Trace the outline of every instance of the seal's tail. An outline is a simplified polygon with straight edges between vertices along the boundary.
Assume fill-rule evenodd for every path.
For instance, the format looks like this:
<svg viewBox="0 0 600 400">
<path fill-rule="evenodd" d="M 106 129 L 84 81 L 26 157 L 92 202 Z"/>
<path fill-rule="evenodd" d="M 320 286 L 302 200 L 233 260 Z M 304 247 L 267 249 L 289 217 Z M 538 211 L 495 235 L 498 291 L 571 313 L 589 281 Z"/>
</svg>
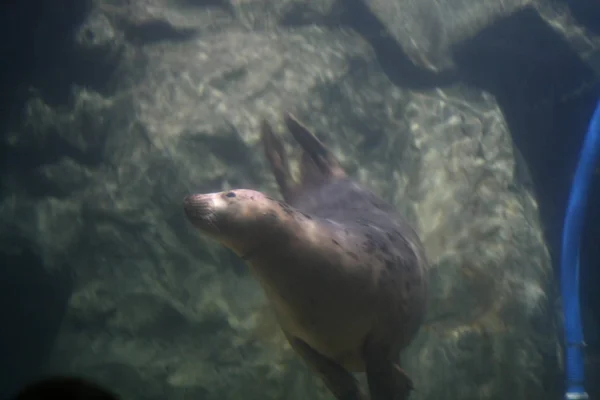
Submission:
<svg viewBox="0 0 600 400">
<path fill-rule="evenodd" d="M 285 113 L 285 119 L 286 125 L 296 141 L 298 142 L 306 154 L 308 154 L 316 166 L 324 176 L 336 178 L 345 178 L 346 174 L 336 157 L 321 143 L 317 137 L 304 126 L 290 113 Z"/>
<path fill-rule="evenodd" d="M 300 165 L 301 183 L 302 187 L 306 187 L 317 186 L 324 183 L 328 180 L 329 176 L 324 174 L 318 167 L 308 152 L 303 151 Z"/>
<path fill-rule="evenodd" d="M 317 186 L 333 179 L 345 178 L 346 174 L 336 157 L 320 142 L 318 138 L 298 121 L 293 115 L 286 113 L 285 118 L 286 125 L 296 141 L 303 150 L 300 168 L 301 172 L 301 181 L 300 185 L 295 182 L 290 170 L 286 152 L 282 141 L 276 137 L 267 121 L 263 121 L 261 125 L 261 139 L 266 157 L 270 165 L 281 192 L 286 202 L 293 202 L 294 196 L 304 188 Z"/>
<path fill-rule="evenodd" d="M 281 140 L 275 136 L 270 126 L 267 121 L 262 121 L 261 128 L 261 139 L 265 155 L 270 165 L 283 197 L 287 203 L 292 198 L 295 191 L 296 185 L 290 170 L 286 152 Z"/>
</svg>

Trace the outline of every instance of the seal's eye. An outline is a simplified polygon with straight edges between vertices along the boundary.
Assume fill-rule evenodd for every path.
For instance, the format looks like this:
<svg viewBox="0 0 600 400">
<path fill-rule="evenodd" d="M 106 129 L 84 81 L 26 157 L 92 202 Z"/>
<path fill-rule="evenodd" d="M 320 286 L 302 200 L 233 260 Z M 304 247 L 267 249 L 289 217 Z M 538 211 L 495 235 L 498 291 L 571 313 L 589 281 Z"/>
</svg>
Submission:
<svg viewBox="0 0 600 400">
<path fill-rule="evenodd" d="M 226 197 L 231 198 L 236 197 L 236 194 L 233 192 L 228 192 L 226 195 Z"/>
</svg>

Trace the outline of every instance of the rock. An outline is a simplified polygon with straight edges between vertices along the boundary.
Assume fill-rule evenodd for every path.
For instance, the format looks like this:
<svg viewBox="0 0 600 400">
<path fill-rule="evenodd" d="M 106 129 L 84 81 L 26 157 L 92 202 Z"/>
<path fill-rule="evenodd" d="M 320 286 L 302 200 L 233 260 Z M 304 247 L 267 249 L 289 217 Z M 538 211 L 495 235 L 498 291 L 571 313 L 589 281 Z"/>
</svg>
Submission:
<svg viewBox="0 0 600 400">
<path fill-rule="evenodd" d="M 403 49 L 414 63 L 422 67 L 437 71 L 453 67 L 452 47 L 463 40 L 476 35 L 479 31 L 502 17 L 508 16 L 532 4 L 533 0 L 512 0 L 499 2 L 491 0 L 486 0 L 474 2 L 469 0 L 451 1 L 426 1 L 404 0 L 400 1 L 378 0 L 366 0 L 365 3 L 369 8 L 383 23 L 392 37 L 401 44 Z"/>
<path fill-rule="evenodd" d="M 29 94 L 27 121 L 13 126 L 3 145 L 10 154 L 33 154 L 35 161 L 3 170 L 0 204 L 0 247 L 14 234 L 22 238 L 18 246 L 36 254 L 47 271 L 65 269 L 74 277 L 68 307 L 46 369 L 88 375 L 132 399 L 195 397 L 205 399 L 325 399 L 329 395 L 287 347 L 264 309 L 265 300 L 256 282 L 230 253 L 199 236 L 185 221 L 179 204 L 186 193 L 244 187 L 277 193 L 258 143 L 258 123 L 263 116 L 275 122 L 283 110 L 294 111 L 338 155 L 347 170 L 396 205 L 419 228 L 432 264 L 430 314 L 421 333 L 402 358 L 415 382 L 414 400 L 558 398 L 559 330 L 555 322 L 552 263 L 544 235 L 528 157 L 515 148 L 513 122 L 505 119 L 506 98 L 476 84 L 491 78 L 464 61 L 478 35 L 494 23 L 519 14 L 526 2 L 516 0 L 501 7 L 472 9 L 451 26 L 440 26 L 441 14 L 420 12 L 421 6 L 402 2 L 403 18 L 393 36 L 400 45 L 400 54 L 386 54 L 366 28 L 352 25 L 353 2 L 323 3 L 246 1 L 180 2 L 131 0 L 118 6 L 104 0 L 95 0 L 74 34 L 68 66 L 78 69 L 81 78 L 68 88 L 68 102 L 40 91 Z M 392 3 L 366 2 L 386 26 L 395 25 Z M 572 21 L 558 13 L 565 37 L 577 37 Z M 43 77 L 50 80 L 61 62 L 54 60 Z M 390 75 L 396 62 L 403 73 L 400 82 Z M 473 81 L 460 80 L 460 71 L 473 72 Z M 545 9 L 538 4 L 526 10 L 540 16 Z M 441 77 L 448 66 L 459 74 Z M 457 53 L 448 52 L 453 45 L 467 46 Z M 465 1 L 454 12 L 470 9 Z"/>
</svg>

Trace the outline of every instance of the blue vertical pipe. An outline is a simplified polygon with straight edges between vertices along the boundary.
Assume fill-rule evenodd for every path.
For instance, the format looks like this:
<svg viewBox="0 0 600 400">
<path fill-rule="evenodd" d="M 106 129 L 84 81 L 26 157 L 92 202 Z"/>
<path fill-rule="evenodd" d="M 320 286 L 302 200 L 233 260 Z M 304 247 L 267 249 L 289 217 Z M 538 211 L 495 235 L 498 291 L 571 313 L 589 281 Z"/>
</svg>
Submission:
<svg viewBox="0 0 600 400">
<path fill-rule="evenodd" d="M 589 192 L 600 151 L 600 101 L 597 106 L 590 123 L 581 152 L 578 166 L 573 181 L 563 229 L 561 267 L 561 285 L 565 324 L 566 352 L 565 362 L 566 376 L 566 385 L 565 400 L 589 399 L 584 387 L 584 350 L 585 344 L 584 340 L 579 299 L 579 258 L 583 225 Z"/>
</svg>

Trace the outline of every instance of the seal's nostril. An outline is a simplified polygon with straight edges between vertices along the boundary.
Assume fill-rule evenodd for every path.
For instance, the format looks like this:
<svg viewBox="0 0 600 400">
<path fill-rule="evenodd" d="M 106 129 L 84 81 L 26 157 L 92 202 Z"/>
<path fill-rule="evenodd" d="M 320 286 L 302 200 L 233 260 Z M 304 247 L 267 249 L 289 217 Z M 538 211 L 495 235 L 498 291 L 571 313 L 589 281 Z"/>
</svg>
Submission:
<svg viewBox="0 0 600 400">
<path fill-rule="evenodd" d="M 189 195 L 185 197 L 184 196 L 183 202 L 184 204 L 188 204 L 190 200 L 189 201 L 190 196 Z"/>
<path fill-rule="evenodd" d="M 193 194 L 185 197 L 183 201 L 183 205 L 184 211 L 188 218 L 192 219 L 203 218 L 212 212 L 210 197 L 206 195 L 198 194 Z"/>
<path fill-rule="evenodd" d="M 198 194 L 192 194 L 186 196 L 183 201 L 185 205 L 194 205 L 203 202 L 203 196 Z"/>
<path fill-rule="evenodd" d="M 184 211 L 188 217 L 192 216 L 195 214 L 197 214 L 198 202 L 195 195 L 189 195 L 185 197 L 183 201 L 183 205 Z"/>
</svg>

